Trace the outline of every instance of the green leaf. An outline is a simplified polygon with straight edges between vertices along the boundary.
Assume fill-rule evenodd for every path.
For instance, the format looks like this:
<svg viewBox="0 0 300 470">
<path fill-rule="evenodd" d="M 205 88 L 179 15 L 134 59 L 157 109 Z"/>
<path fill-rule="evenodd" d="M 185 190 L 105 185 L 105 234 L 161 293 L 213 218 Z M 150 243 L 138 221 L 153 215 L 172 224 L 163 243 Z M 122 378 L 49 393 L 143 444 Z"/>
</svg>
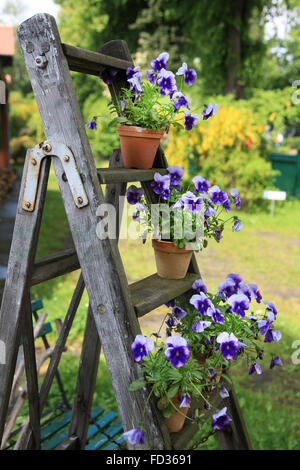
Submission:
<svg viewBox="0 0 300 470">
<path fill-rule="evenodd" d="M 179 389 L 179 385 L 173 385 L 173 387 L 172 385 L 168 391 L 167 390 L 167 395 L 169 398 L 173 398 L 175 396 Z"/>
<path fill-rule="evenodd" d="M 174 410 L 172 405 L 170 403 L 163 411 L 163 416 L 166 418 L 170 418 L 173 413 Z"/>
<path fill-rule="evenodd" d="M 128 388 L 130 392 L 131 391 L 135 391 L 138 390 L 142 388 L 146 385 L 146 381 L 142 379 L 138 379 L 130 384 Z"/>
</svg>

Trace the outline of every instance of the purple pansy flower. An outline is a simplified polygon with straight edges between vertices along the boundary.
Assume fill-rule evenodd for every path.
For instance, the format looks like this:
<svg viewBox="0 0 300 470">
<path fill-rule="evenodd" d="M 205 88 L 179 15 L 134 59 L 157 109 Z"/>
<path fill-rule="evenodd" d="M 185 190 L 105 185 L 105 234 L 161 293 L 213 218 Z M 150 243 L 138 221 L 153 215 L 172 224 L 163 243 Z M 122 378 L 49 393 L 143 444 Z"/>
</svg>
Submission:
<svg viewBox="0 0 300 470">
<path fill-rule="evenodd" d="M 206 315 L 209 308 L 214 308 L 213 304 L 212 303 L 208 297 L 202 292 L 199 293 L 201 294 L 196 294 L 191 297 L 190 302 L 195 308 L 195 309 L 203 315 Z"/>
<path fill-rule="evenodd" d="M 147 70 L 146 73 L 147 78 L 149 82 L 153 85 L 156 83 L 157 74 L 156 73 L 154 70 Z"/>
<path fill-rule="evenodd" d="M 264 341 L 265 343 L 276 342 L 280 341 L 280 340 L 282 336 L 280 331 L 277 331 L 269 329 L 266 334 L 265 337 Z"/>
<path fill-rule="evenodd" d="M 235 218 L 234 221 L 234 225 L 233 223 L 232 230 L 233 232 L 237 232 L 241 230 L 243 226 L 243 224 L 238 220 L 240 219 Z"/>
<path fill-rule="evenodd" d="M 272 321 L 264 320 L 261 320 L 257 321 L 257 322 L 259 330 L 259 333 L 262 335 L 266 334 L 269 329 L 273 326 L 273 322 Z"/>
<path fill-rule="evenodd" d="M 247 296 L 249 300 L 249 302 L 251 302 L 252 296 L 251 297 L 251 292 L 248 286 L 243 282 L 241 282 L 238 287 L 238 289 L 237 293 L 239 294 L 243 294 Z"/>
<path fill-rule="evenodd" d="M 130 444 L 132 445 L 141 444 L 143 445 L 145 443 L 144 438 L 144 432 L 138 427 L 139 428 L 135 428 L 124 433 L 123 434 L 124 439 Z"/>
<path fill-rule="evenodd" d="M 275 366 L 281 366 L 283 365 L 281 360 L 280 356 L 278 356 L 276 357 L 271 359 L 270 368 L 271 369 Z"/>
<path fill-rule="evenodd" d="M 175 305 L 175 299 L 172 299 L 167 302 L 164 304 L 168 307 L 174 307 Z"/>
<path fill-rule="evenodd" d="M 174 316 L 178 319 L 180 319 L 184 318 L 187 314 L 187 312 L 182 309 L 182 308 L 178 306 L 174 306 L 172 312 Z"/>
<path fill-rule="evenodd" d="M 137 213 L 133 213 L 132 215 L 132 219 L 135 221 L 139 221 L 140 219 L 139 215 Z"/>
<path fill-rule="evenodd" d="M 223 204 L 223 208 L 227 211 L 225 212 L 229 212 L 231 209 L 230 202 L 228 198 Z"/>
<path fill-rule="evenodd" d="M 87 128 L 92 130 L 96 130 L 97 128 L 96 118 L 95 117 L 90 120 L 92 121 L 89 121 L 86 125 Z"/>
<path fill-rule="evenodd" d="M 237 314 L 242 318 L 246 317 L 245 316 L 245 310 L 249 310 L 249 300 L 247 296 L 243 294 L 234 294 L 230 297 L 229 297 L 227 301 L 231 308 L 231 311 Z"/>
<path fill-rule="evenodd" d="M 222 399 L 224 399 L 228 397 L 229 397 L 229 393 L 225 387 L 224 385 L 221 385 L 220 389 L 219 394 Z"/>
<path fill-rule="evenodd" d="M 260 366 L 257 362 L 254 362 L 251 366 L 249 370 L 249 375 L 253 374 L 255 372 L 259 375 L 263 374 L 262 373 L 262 370 Z"/>
<path fill-rule="evenodd" d="M 239 350 L 241 346 L 239 341 L 232 332 L 231 334 L 230 334 L 226 332 L 221 332 L 218 336 L 216 340 L 220 345 L 220 350 L 225 359 L 230 360 L 234 358 Z"/>
<path fill-rule="evenodd" d="M 220 205 L 224 204 L 225 201 L 227 201 L 228 197 L 227 193 L 219 188 L 219 186 L 215 185 L 214 186 L 210 188 L 208 192 L 210 197 L 210 198 L 215 205 Z"/>
<path fill-rule="evenodd" d="M 127 190 L 126 194 L 127 200 L 129 204 L 133 205 L 137 204 L 144 193 L 144 192 L 142 188 L 138 188 L 134 185 L 131 185 Z"/>
<path fill-rule="evenodd" d="M 202 280 L 203 279 L 198 279 L 194 281 L 192 285 L 192 289 L 196 290 L 198 293 L 203 292 L 205 295 L 207 292 L 207 288 L 204 284 Z"/>
<path fill-rule="evenodd" d="M 218 291 L 219 297 L 228 298 L 234 294 L 235 292 L 235 283 L 233 279 L 229 278 L 228 278 L 224 281 L 226 282 L 221 282 L 218 287 Z"/>
<path fill-rule="evenodd" d="M 99 77 L 102 79 L 105 84 L 110 85 L 113 81 L 114 78 L 118 72 L 116 69 L 110 68 L 108 67 L 104 69 L 99 73 Z"/>
<path fill-rule="evenodd" d="M 202 113 L 203 117 L 203 120 L 207 120 L 209 118 L 213 116 L 217 113 L 218 109 L 218 105 L 216 104 L 210 103 L 209 105 L 205 106 L 205 108 Z"/>
<path fill-rule="evenodd" d="M 210 186 L 210 182 L 201 176 L 199 175 L 193 178 L 192 181 L 194 184 L 194 191 L 197 192 L 202 192 L 206 194 L 207 193 Z"/>
<path fill-rule="evenodd" d="M 170 191 L 169 189 L 165 189 L 161 194 L 162 199 L 164 200 L 168 200 L 170 196 Z"/>
<path fill-rule="evenodd" d="M 267 309 L 267 311 L 273 313 L 274 317 L 275 320 L 277 313 L 277 311 L 273 303 L 265 301 L 263 303 L 266 305 Z"/>
<path fill-rule="evenodd" d="M 231 190 L 230 188 L 230 193 L 233 198 L 234 198 L 234 202 L 238 210 L 239 209 L 241 208 L 241 202 L 238 192 L 238 190 L 234 188 L 232 188 Z"/>
<path fill-rule="evenodd" d="M 161 195 L 164 191 L 169 190 L 170 186 L 170 175 L 160 175 L 160 173 L 156 172 L 154 175 L 154 180 L 151 184 L 151 186 L 154 192 L 157 194 Z"/>
<path fill-rule="evenodd" d="M 211 323 L 210 321 L 205 321 L 199 320 L 192 326 L 192 330 L 196 333 L 201 333 L 212 324 Z"/>
<path fill-rule="evenodd" d="M 188 69 L 187 64 L 185 63 L 183 63 L 181 67 L 178 70 L 176 74 L 177 75 L 183 75 L 185 82 L 188 86 L 191 86 L 195 82 L 197 75 L 196 71 L 193 69 Z"/>
<path fill-rule="evenodd" d="M 126 73 L 127 80 L 131 78 L 137 73 L 141 74 L 141 72 L 138 72 L 140 67 L 138 66 L 134 67 L 135 68 L 128 67 Z M 140 74 L 139 77 L 140 78 L 142 78 Z"/>
<path fill-rule="evenodd" d="M 167 346 L 165 353 L 167 360 L 169 360 L 174 367 L 180 368 L 184 366 L 189 357 L 189 347 L 187 341 L 183 338 L 179 336 L 173 336 L 168 338 L 166 342 Z"/>
<path fill-rule="evenodd" d="M 242 278 L 237 274 L 235 273 L 232 273 L 228 274 L 226 279 L 232 279 L 234 282 L 237 289 L 239 285 L 242 281 Z"/>
<path fill-rule="evenodd" d="M 184 120 L 185 130 L 189 131 L 190 130 L 194 127 L 195 127 L 199 119 L 199 115 L 197 114 L 191 115 L 190 111 L 186 110 L 184 113 L 185 115 Z"/>
<path fill-rule="evenodd" d="M 144 336 L 142 335 L 137 335 L 134 341 L 131 346 L 132 351 L 133 355 L 133 359 L 137 362 L 140 362 L 143 357 L 148 355 L 153 349 L 154 347 L 154 343 L 152 339 Z"/>
<path fill-rule="evenodd" d="M 171 71 L 167 71 L 164 69 L 162 69 L 159 74 L 158 76 L 157 83 L 161 90 L 160 90 L 162 95 L 165 96 L 175 91 L 177 92 L 175 75 Z"/>
<path fill-rule="evenodd" d="M 169 166 L 167 169 L 169 173 L 171 179 L 170 181 L 170 185 L 176 189 L 180 190 L 180 184 L 184 171 L 180 166 Z"/>
<path fill-rule="evenodd" d="M 204 217 L 207 218 L 214 216 L 212 215 L 217 215 L 217 210 L 216 210 L 212 207 L 211 206 L 207 206 L 204 213 Z"/>
<path fill-rule="evenodd" d="M 189 108 L 187 99 L 183 93 L 181 92 L 176 91 L 173 95 L 172 98 L 174 109 L 175 113 L 176 112 L 182 107 L 183 108 Z"/>
<path fill-rule="evenodd" d="M 221 325 L 224 321 L 223 317 L 221 315 L 221 311 L 219 309 L 215 308 L 212 312 L 211 317 L 214 323 L 221 323 Z"/>
<path fill-rule="evenodd" d="M 166 323 L 169 328 L 171 328 L 178 325 L 178 323 L 175 317 L 174 316 L 170 316 L 168 320 L 167 319 Z"/>
<path fill-rule="evenodd" d="M 157 58 L 151 61 L 151 68 L 158 72 L 162 70 L 162 69 L 166 69 L 167 65 L 167 62 L 169 58 L 169 54 L 166 52 L 162 52 Z"/>
<path fill-rule="evenodd" d="M 215 430 L 221 430 L 226 426 L 232 421 L 228 414 L 227 413 L 227 407 L 225 407 L 217 413 L 212 415 L 212 429 Z"/>
<path fill-rule="evenodd" d="M 200 213 L 204 205 L 204 200 L 200 197 L 195 196 L 191 191 L 188 191 L 182 195 L 181 199 L 184 203 L 184 207 L 191 212 Z"/>
<path fill-rule="evenodd" d="M 137 72 L 137 73 L 127 80 L 130 85 L 130 89 L 132 90 L 135 95 L 137 95 L 143 91 L 141 83 L 141 79 L 142 75 L 140 72 Z"/>
<path fill-rule="evenodd" d="M 179 407 L 181 408 L 186 407 L 190 407 L 190 400 L 188 395 L 184 395 L 180 397 L 180 405 Z"/>
<path fill-rule="evenodd" d="M 248 284 L 249 289 L 251 294 L 251 297 L 255 299 L 257 303 L 260 303 L 262 299 L 262 297 L 258 289 L 258 286 L 255 284 L 250 284 L 252 283 Z"/>
</svg>

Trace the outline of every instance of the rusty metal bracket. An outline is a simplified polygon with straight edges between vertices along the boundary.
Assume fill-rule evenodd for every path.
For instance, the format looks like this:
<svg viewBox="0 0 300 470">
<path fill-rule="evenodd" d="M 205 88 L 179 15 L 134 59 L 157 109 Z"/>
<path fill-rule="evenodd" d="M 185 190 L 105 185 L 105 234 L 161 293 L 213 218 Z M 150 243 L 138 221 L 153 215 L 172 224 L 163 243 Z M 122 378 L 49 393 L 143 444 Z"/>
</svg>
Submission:
<svg viewBox="0 0 300 470">
<path fill-rule="evenodd" d="M 70 187 L 75 204 L 79 209 L 89 204 L 88 198 L 73 154 L 69 147 L 62 143 L 50 140 L 44 142 L 35 146 L 30 153 L 28 162 L 27 171 L 25 179 L 24 192 L 22 202 L 22 209 L 33 213 L 35 208 L 41 163 L 44 158 L 49 157 L 55 157 L 59 158 L 63 167 L 65 175 Z"/>
</svg>

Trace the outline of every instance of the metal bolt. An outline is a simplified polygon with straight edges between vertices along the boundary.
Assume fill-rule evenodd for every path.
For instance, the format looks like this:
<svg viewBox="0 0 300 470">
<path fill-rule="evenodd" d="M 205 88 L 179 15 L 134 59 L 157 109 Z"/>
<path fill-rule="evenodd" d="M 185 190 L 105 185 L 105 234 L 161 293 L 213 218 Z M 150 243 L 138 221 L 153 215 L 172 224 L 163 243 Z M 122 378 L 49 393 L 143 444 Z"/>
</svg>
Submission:
<svg viewBox="0 0 300 470">
<path fill-rule="evenodd" d="M 83 202 L 83 198 L 79 196 L 77 199 L 77 202 L 80 204 L 84 203 Z"/>
<path fill-rule="evenodd" d="M 44 68 L 46 67 L 48 62 L 47 58 L 43 55 L 40 55 L 36 57 L 35 60 L 36 63 L 39 68 Z"/>
<path fill-rule="evenodd" d="M 36 167 L 37 163 L 36 159 L 32 159 L 31 162 L 34 167 L 35 165 Z"/>
<path fill-rule="evenodd" d="M 42 147 L 42 150 L 45 152 L 50 152 L 52 150 L 52 146 L 51 145 L 47 143 L 48 144 L 44 144 Z"/>
<path fill-rule="evenodd" d="M 25 207 L 29 209 L 31 207 L 31 203 L 29 202 L 25 202 Z"/>
<path fill-rule="evenodd" d="M 67 162 L 69 162 L 70 158 L 68 155 L 65 155 L 64 157 L 64 161 Z"/>
<path fill-rule="evenodd" d="M 37 59 L 36 57 L 36 62 L 38 65 L 42 63 L 42 60 L 38 57 Z"/>
</svg>

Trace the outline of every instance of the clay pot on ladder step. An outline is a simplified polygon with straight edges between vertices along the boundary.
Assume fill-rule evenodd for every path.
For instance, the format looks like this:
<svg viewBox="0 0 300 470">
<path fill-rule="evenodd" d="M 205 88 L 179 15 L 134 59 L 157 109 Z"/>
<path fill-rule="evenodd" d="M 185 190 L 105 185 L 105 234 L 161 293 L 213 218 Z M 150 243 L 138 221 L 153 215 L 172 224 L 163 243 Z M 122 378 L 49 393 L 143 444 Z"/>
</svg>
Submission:
<svg viewBox="0 0 300 470">
<path fill-rule="evenodd" d="M 169 279 L 181 279 L 185 277 L 190 263 L 193 252 L 193 249 L 181 248 L 175 246 L 173 242 L 152 239 L 152 245 L 154 249 L 158 276 Z"/>
</svg>

